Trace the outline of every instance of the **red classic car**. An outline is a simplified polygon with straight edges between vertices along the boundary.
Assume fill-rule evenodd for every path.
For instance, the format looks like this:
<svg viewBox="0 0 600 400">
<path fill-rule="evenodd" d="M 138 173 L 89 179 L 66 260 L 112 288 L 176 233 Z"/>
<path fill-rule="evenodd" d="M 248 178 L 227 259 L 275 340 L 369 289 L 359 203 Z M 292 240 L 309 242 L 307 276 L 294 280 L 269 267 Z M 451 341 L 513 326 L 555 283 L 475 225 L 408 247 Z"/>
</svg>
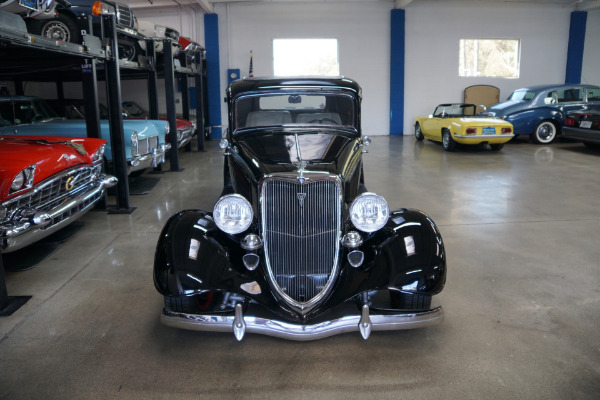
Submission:
<svg viewBox="0 0 600 400">
<path fill-rule="evenodd" d="M 102 173 L 102 161 L 106 141 L 102 139 L 35 136 L 0 136 L 0 248 L 3 253 L 13 252 L 31 244 L 49 235 L 71 223 L 87 212 L 104 194 L 105 189 L 114 186 L 118 178 Z"/>
</svg>

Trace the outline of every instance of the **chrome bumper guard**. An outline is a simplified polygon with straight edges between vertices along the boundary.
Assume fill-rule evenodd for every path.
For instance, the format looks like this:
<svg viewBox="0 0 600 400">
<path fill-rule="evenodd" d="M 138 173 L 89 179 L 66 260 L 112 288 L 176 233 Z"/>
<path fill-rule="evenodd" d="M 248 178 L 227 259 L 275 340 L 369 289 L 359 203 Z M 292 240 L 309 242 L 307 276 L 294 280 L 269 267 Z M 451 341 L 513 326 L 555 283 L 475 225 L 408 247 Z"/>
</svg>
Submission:
<svg viewBox="0 0 600 400">
<path fill-rule="evenodd" d="M 245 333 L 256 333 L 290 340 L 305 341 L 320 339 L 343 333 L 354 332 L 360 332 L 363 338 L 367 339 L 371 331 L 401 330 L 418 328 L 439 324 L 444 318 L 444 313 L 441 306 L 430 310 L 421 312 L 386 315 L 368 315 L 368 307 L 364 307 L 361 315 L 351 315 L 311 325 L 295 324 L 281 321 L 250 316 L 243 316 L 241 304 L 238 304 L 235 309 L 235 316 L 204 315 L 180 313 L 164 308 L 160 318 L 163 324 L 173 327 L 192 330 L 216 332 L 233 332 L 237 340 L 241 340 Z"/>
<path fill-rule="evenodd" d="M 0 248 L 6 253 L 18 250 L 42 239 L 71 223 L 86 213 L 104 193 L 105 189 L 115 186 L 117 183 L 117 178 L 111 175 L 101 174 L 90 188 L 90 189 L 73 197 L 69 198 L 51 210 L 44 212 L 37 211 L 27 218 L 21 218 L 17 221 L 8 222 L 0 226 Z"/>
<path fill-rule="evenodd" d="M 514 134 L 499 134 L 477 135 L 459 135 L 455 134 L 454 136 L 455 138 L 466 139 L 478 139 L 476 140 L 485 139 L 494 139 L 511 138 L 515 136 Z"/>
</svg>

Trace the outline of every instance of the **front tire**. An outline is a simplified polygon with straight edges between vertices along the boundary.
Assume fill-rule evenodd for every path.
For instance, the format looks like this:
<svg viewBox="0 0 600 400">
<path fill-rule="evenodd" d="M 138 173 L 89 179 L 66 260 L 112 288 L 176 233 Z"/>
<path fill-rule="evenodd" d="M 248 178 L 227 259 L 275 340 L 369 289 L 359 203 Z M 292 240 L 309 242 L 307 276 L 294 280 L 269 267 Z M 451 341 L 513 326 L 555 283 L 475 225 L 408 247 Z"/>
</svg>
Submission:
<svg viewBox="0 0 600 400">
<path fill-rule="evenodd" d="M 539 123 L 530 137 L 533 143 L 540 144 L 548 144 L 552 142 L 556 138 L 558 131 L 557 125 L 553 121 L 546 120 Z"/>
<path fill-rule="evenodd" d="M 451 133 L 448 129 L 444 129 L 442 133 L 442 144 L 445 151 L 451 152 L 455 151 L 456 145 L 456 143 L 452 137 Z"/>
<path fill-rule="evenodd" d="M 417 141 L 422 141 L 424 140 L 424 136 L 421 130 L 420 124 L 418 123 L 416 123 L 415 128 L 415 137 Z"/>
<path fill-rule="evenodd" d="M 74 21 L 68 16 L 63 14 L 59 14 L 56 18 L 45 21 L 40 28 L 39 35 L 52 40 L 55 40 L 64 42 L 81 43 L 81 35 Z"/>
</svg>

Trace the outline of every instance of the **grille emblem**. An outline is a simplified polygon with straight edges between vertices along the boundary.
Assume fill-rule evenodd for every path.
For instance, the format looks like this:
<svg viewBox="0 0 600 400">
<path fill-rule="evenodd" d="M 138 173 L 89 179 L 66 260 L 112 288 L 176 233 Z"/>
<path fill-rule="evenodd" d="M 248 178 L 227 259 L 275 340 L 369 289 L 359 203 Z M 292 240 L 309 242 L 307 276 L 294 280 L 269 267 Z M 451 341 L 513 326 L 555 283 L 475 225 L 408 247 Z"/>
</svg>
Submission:
<svg viewBox="0 0 600 400">
<path fill-rule="evenodd" d="M 306 198 L 306 193 L 297 193 L 297 197 L 299 202 L 300 207 L 303 207 L 305 198 Z"/>
<path fill-rule="evenodd" d="M 68 191 L 72 190 L 74 188 L 74 184 L 76 179 L 74 176 L 70 176 L 72 177 L 69 177 L 67 181 L 66 180 L 65 189 Z"/>
</svg>

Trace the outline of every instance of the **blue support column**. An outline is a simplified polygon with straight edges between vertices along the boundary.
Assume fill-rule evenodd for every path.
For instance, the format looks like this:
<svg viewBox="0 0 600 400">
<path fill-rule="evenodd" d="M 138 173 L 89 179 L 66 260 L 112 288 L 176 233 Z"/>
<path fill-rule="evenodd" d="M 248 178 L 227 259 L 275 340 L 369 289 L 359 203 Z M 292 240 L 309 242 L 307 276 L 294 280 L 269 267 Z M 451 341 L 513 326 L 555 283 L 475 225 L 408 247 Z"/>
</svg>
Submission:
<svg viewBox="0 0 600 400">
<path fill-rule="evenodd" d="M 405 10 L 401 9 L 393 9 L 391 12 L 391 46 L 390 69 L 390 135 L 403 135 L 404 117 L 404 96 L 405 50 Z"/>
<path fill-rule="evenodd" d="M 583 11 L 576 11 L 571 13 L 571 14 L 567 60 L 565 80 L 565 84 L 577 84 L 581 83 L 581 77 L 583 65 L 583 61 L 585 40 L 587 16 L 587 12 Z"/>
<path fill-rule="evenodd" d="M 207 85 L 208 115 L 209 125 L 214 127 L 211 134 L 211 138 L 221 139 L 221 128 L 216 126 L 221 126 L 221 102 L 222 97 L 220 86 L 219 42 L 218 27 L 218 14 L 204 14 L 205 35 L 206 55 Z"/>
</svg>

